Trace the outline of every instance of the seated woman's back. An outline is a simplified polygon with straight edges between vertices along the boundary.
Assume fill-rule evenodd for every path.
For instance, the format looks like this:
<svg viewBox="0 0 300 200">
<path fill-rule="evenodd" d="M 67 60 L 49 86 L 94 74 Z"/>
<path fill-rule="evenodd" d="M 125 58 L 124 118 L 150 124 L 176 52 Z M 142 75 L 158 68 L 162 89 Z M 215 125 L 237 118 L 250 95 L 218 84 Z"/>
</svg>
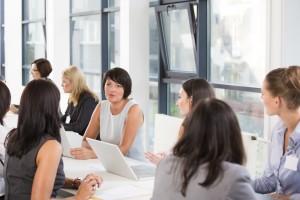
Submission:
<svg viewBox="0 0 300 200">
<path fill-rule="evenodd" d="M 232 109 L 225 102 L 215 99 L 206 99 L 197 103 L 183 124 L 184 128 L 184 132 L 182 138 L 178 141 L 173 150 L 173 154 L 162 160 L 157 169 L 153 195 L 153 199 L 197 199 L 210 200 L 219 199 L 237 199 L 250 200 L 255 199 L 254 191 L 250 183 L 250 178 L 248 172 L 242 165 L 245 160 L 245 153 L 240 129 L 238 121 Z"/>
<path fill-rule="evenodd" d="M 184 159 L 176 157 L 177 156 L 169 155 L 159 163 L 157 169 L 156 179 L 155 181 L 159 183 L 155 185 L 155 192 L 152 199 L 190 199 L 188 200 L 197 199 L 209 200 L 224 199 L 235 199 L 252 200 L 252 197 L 249 198 L 249 191 L 252 191 L 252 187 L 249 183 L 250 179 L 249 175 L 246 169 L 240 165 L 228 162 L 224 162 L 222 165 L 224 172 L 223 176 L 218 178 L 214 184 L 208 189 L 204 187 L 199 186 L 199 183 L 203 182 L 207 176 L 206 163 L 199 167 L 197 172 L 190 181 L 187 188 L 185 198 L 177 188 L 180 188 L 183 181 L 183 179 L 180 175 L 182 169 L 182 165 L 174 166 L 174 163 L 183 163 Z"/>
</svg>

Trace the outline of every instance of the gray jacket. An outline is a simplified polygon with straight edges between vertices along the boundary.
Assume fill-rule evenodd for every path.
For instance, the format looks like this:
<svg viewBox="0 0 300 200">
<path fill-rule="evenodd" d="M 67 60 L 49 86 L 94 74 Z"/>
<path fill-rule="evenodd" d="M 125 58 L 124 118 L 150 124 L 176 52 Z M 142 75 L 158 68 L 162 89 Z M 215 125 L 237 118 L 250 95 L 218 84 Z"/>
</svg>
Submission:
<svg viewBox="0 0 300 200">
<path fill-rule="evenodd" d="M 173 162 L 174 163 L 182 162 L 182 158 L 180 158 L 170 155 L 164 159 L 160 162 L 157 168 L 155 180 L 154 189 L 152 200 L 161 200 L 170 199 L 175 200 L 186 199 L 193 200 L 191 199 L 204 200 L 239 200 L 237 199 L 246 200 L 251 200 L 256 199 L 254 191 L 250 183 L 250 178 L 248 173 L 246 169 L 242 166 L 234 164 L 228 162 L 224 162 L 223 165 L 224 172 L 223 177 L 219 177 L 209 188 L 203 187 L 197 183 L 203 182 L 206 177 L 207 172 L 205 168 L 206 164 L 199 167 L 198 171 L 189 182 L 186 193 L 186 197 L 183 197 L 180 191 L 181 186 L 182 182 L 181 170 L 181 166 L 174 168 Z"/>
</svg>

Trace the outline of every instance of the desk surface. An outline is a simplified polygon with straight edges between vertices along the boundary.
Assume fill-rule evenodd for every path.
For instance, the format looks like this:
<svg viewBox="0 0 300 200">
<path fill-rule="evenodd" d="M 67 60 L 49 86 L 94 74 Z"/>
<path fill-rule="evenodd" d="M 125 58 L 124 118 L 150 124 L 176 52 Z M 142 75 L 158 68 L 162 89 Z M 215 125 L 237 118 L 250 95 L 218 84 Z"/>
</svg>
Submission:
<svg viewBox="0 0 300 200">
<path fill-rule="evenodd" d="M 70 158 L 63 157 L 64 165 L 64 169 L 66 176 L 70 178 L 83 177 L 90 173 L 96 174 L 102 177 L 104 181 L 100 188 L 96 193 L 94 199 L 117 199 L 140 200 L 147 200 L 151 198 L 154 184 L 154 180 L 136 181 L 106 172 L 102 165 L 98 159 L 82 160 L 78 160 Z M 59 192 L 59 196 L 64 197 L 68 197 L 76 193 L 76 190 L 68 189 L 63 189 Z M 257 200 L 270 200 L 275 199 L 261 194 L 256 194 Z"/>
<path fill-rule="evenodd" d="M 78 160 L 70 158 L 64 157 L 63 156 L 65 176 L 70 178 L 83 177 L 90 173 L 93 173 L 103 178 L 103 183 L 96 193 L 95 195 L 96 199 L 128 199 L 141 200 L 150 199 L 153 190 L 154 180 L 150 180 L 136 181 L 106 172 L 102 165 L 98 159 L 82 160 Z M 66 197 L 76 193 L 76 190 L 67 189 L 63 189 L 59 192 L 59 196 Z"/>
</svg>

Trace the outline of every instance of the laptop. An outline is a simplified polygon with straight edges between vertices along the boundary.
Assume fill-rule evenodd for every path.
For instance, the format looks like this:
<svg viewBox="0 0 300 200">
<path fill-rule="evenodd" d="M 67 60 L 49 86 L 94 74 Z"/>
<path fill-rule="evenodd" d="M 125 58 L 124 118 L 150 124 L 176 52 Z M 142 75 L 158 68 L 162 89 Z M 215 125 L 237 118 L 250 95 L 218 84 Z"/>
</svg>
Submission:
<svg viewBox="0 0 300 200">
<path fill-rule="evenodd" d="M 139 181 L 137 180 L 154 179 L 155 175 L 156 167 L 145 164 L 143 162 L 134 160 L 129 158 L 125 158 L 117 145 L 96 140 L 90 138 L 86 138 L 91 147 L 106 170 L 108 172 L 134 180 Z"/>
<path fill-rule="evenodd" d="M 82 136 L 75 132 L 71 131 L 65 131 L 64 127 L 62 126 L 61 125 L 60 131 L 61 139 L 61 143 L 63 150 L 63 156 L 68 157 L 74 158 L 73 157 L 70 153 L 70 149 L 72 148 L 76 148 L 81 147 L 82 141 Z"/>
</svg>

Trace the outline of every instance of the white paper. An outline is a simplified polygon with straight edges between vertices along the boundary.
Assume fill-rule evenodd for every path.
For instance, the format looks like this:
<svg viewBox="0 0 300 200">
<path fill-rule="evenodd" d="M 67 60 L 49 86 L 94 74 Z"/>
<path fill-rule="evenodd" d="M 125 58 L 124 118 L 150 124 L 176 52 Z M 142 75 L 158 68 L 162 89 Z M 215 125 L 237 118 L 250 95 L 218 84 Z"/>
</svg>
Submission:
<svg viewBox="0 0 300 200">
<path fill-rule="evenodd" d="M 145 189 L 138 186 L 132 185 L 125 185 L 120 187 L 107 189 L 101 189 L 101 187 L 98 189 L 94 195 L 97 198 L 105 200 L 107 199 L 112 200 L 129 198 L 143 196 L 150 196 L 152 192 L 151 190 Z"/>
</svg>

